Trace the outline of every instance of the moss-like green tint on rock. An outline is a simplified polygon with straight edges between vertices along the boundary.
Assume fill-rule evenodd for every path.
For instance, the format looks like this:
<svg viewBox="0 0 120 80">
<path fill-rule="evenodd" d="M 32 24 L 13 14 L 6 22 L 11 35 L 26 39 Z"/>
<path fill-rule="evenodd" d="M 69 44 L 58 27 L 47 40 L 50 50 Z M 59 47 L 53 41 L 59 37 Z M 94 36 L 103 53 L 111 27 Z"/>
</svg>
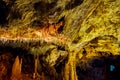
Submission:
<svg viewBox="0 0 120 80">
<path fill-rule="evenodd" d="M 44 44 L 40 46 L 35 46 L 30 49 L 30 52 L 34 55 L 39 55 L 37 56 L 41 55 L 45 55 L 50 54 L 46 52 L 48 52 L 57 47 L 54 45 L 48 44 Z"/>
</svg>

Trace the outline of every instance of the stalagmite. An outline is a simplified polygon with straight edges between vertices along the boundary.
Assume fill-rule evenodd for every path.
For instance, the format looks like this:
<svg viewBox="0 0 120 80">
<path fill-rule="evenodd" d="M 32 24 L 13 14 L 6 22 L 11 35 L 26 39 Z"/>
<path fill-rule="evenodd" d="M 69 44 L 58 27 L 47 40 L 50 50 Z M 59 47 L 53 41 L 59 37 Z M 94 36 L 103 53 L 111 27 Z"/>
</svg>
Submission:
<svg viewBox="0 0 120 80">
<path fill-rule="evenodd" d="M 2 3 L 0 0 L 0 12 L 5 11 L 6 15 L 3 17 L 3 13 L 0 17 L 2 20 L 0 20 L 0 25 L 4 25 L 0 29 L 0 60 L 1 64 L 5 66 L 6 70 L 6 75 L 11 74 L 11 80 L 17 80 L 25 78 L 28 78 L 24 80 L 38 79 L 43 80 L 107 80 L 120 80 L 119 74 L 117 75 L 115 74 L 120 73 L 120 68 L 119 70 L 120 64 L 119 57 L 118 58 L 115 57 L 120 56 L 120 0 L 23 0 L 2 0 Z M 15 59 L 14 64 L 12 63 L 15 55 L 18 55 L 23 58 L 23 65 L 21 59 L 20 61 L 18 56 Z M 7 54 L 3 52 L 7 50 L 11 53 L 9 57 L 5 58 Z M 108 71 L 112 64 L 116 68 L 112 71 Z M 4 24 L 2 21 L 3 19 L 7 21 Z M 118 62 L 114 61 L 114 56 Z M 4 75 L 2 78 L 0 75 L 0 79 L 4 79 Z M 39 59 L 34 56 L 39 56 Z M 10 71 L 12 65 L 12 72 Z M 6 55 L 4 57 L 2 53 Z M 7 68 L 6 66 L 11 65 Z M 22 73 L 21 70 L 21 65 L 22 67 Z M 111 75 L 112 77 L 114 79 L 111 79 Z M 6 10 L 7 7 L 7 12 Z M 8 78 L 9 80 L 9 75 Z"/>
<path fill-rule="evenodd" d="M 18 55 L 15 59 L 12 69 L 11 78 L 11 80 L 20 80 L 21 76 L 22 76 L 21 73 L 22 62 L 22 58 L 20 61 Z"/>
<path fill-rule="evenodd" d="M 33 79 L 35 79 L 38 74 L 37 71 L 38 62 L 38 58 L 36 58 L 35 61 L 35 66 L 34 64 L 35 69 L 34 67 Z"/>
</svg>

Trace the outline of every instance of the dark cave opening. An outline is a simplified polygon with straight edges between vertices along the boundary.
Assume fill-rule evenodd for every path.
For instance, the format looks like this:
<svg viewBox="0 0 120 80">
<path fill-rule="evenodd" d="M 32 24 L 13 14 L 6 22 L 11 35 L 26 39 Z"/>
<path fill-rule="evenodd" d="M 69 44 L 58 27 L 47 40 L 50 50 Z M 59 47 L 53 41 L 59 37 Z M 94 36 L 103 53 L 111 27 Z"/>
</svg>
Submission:
<svg viewBox="0 0 120 80">
<path fill-rule="evenodd" d="M 100 57 L 94 58 L 87 63 L 86 62 L 87 66 L 85 67 L 81 67 L 82 64 L 78 64 L 80 65 L 76 67 L 77 74 L 78 76 L 78 80 L 120 80 L 120 75 L 119 77 L 120 71 L 120 56 L 113 56 L 109 57 Z"/>
</svg>

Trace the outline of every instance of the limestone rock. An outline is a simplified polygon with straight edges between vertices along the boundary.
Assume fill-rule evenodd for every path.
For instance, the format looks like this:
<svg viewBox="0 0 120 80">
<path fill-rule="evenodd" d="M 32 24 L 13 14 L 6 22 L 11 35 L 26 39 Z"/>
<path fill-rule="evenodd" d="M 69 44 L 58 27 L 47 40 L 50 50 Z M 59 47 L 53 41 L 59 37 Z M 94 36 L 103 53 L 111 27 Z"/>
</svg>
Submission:
<svg viewBox="0 0 120 80">
<path fill-rule="evenodd" d="M 33 58 L 38 58 L 39 64 L 33 67 L 38 69 L 35 69 L 35 73 L 38 70 L 40 78 L 42 75 L 42 79 L 47 80 L 83 80 L 107 80 L 106 76 L 113 76 L 108 78 L 110 80 L 120 79 L 117 74 L 120 71 L 118 67 L 120 64 L 119 60 L 120 50 L 120 2 L 119 0 L 33 0 L 2 0 L 0 4 L 2 12 L 0 16 L 0 24 L 4 26 L 0 28 L 0 47 L 7 49 L 9 47 L 14 50 L 16 49 L 22 50 L 20 49 L 24 50 L 28 53 L 18 55 L 24 58 L 24 62 L 28 62 L 32 64 L 35 62 Z M 21 74 L 21 66 L 25 75 L 24 69 L 26 64 L 21 65 L 18 56 L 13 65 L 12 72 L 12 76 L 15 77 Z M 113 72 L 109 71 L 109 66 L 112 65 L 116 68 Z M 33 76 L 33 72 L 31 70 L 31 75 L 29 72 L 28 74 Z M 1 20 L 4 17 L 4 24 Z M 33 57 L 28 57 L 29 54 Z M 6 4 L 2 4 L 3 1 Z M 14 54 L 15 56 L 19 53 L 15 53 L 17 54 Z M 107 74 L 104 77 L 103 74 Z M 5 16 L 3 13 L 7 13 L 5 14 Z M 100 65 L 97 63 L 101 63 Z M 84 77 L 87 76 L 87 78 Z M 6 10 L 7 7 L 7 12 Z"/>
<path fill-rule="evenodd" d="M 12 73 L 11 80 L 20 80 L 21 76 L 21 68 L 22 64 L 21 59 L 20 61 L 18 55 L 15 59 L 15 61 L 12 68 Z"/>
</svg>

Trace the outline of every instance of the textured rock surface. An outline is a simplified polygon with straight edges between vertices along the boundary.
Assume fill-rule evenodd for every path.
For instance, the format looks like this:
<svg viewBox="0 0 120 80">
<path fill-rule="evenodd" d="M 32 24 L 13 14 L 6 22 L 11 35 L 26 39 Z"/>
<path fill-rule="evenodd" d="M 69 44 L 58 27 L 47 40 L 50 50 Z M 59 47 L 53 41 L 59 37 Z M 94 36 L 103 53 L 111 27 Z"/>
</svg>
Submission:
<svg viewBox="0 0 120 80">
<path fill-rule="evenodd" d="M 0 19 L 1 28 L 0 29 L 0 53 L 1 51 L 0 58 L 1 64 L 0 70 L 2 74 L 0 77 L 5 79 L 10 78 L 12 73 L 12 66 L 19 64 L 15 59 L 17 55 L 22 59 L 21 78 L 41 80 L 109 80 L 113 80 L 120 79 L 117 74 L 120 71 L 118 67 L 120 66 L 119 58 L 120 52 L 119 48 L 120 48 L 120 0 L 33 0 L 19 0 L 3 0 L 0 4 Z M 110 72 L 109 67 L 111 65 L 115 66 L 115 70 L 112 72 Z M 9 53 L 10 57 L 6 54 L 4 53 Z M 3 13 L 7 13 L 4 16 Z M 9 67 L 5 66 L 9 64 Z M 6 78 L 5 75 L 9 75 Z M 4 62 L 9 61 L 11 62 Z"/>
</svg>

